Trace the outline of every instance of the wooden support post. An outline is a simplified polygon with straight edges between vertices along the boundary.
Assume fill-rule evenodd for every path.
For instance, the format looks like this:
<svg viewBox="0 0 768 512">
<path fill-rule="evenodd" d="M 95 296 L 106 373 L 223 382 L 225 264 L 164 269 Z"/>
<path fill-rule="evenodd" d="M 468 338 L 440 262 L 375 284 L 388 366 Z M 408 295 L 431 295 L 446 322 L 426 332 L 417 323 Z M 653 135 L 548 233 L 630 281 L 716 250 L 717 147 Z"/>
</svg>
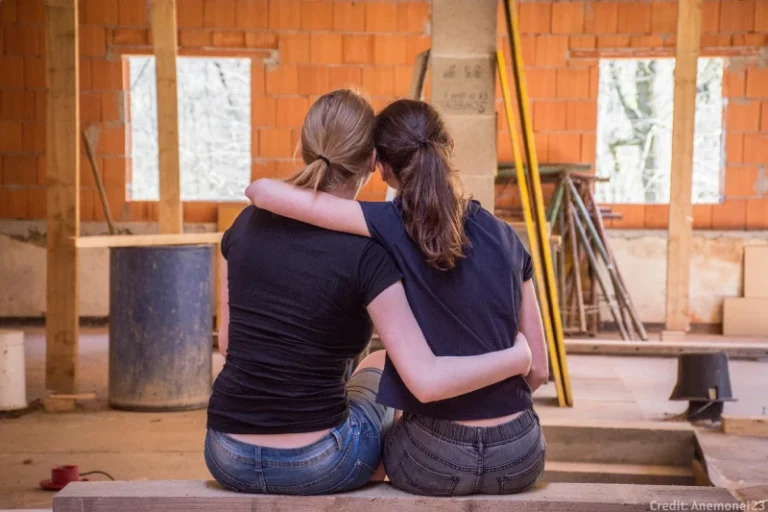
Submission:
<svg viewBox="0 0 768 512">
<path fill-rule="evenodd" d="M 159 231 L 163 234 L 182 233 L 182 218 L 178 116 L 177 81 L 176 61 L 177 55 L 177 32 L 175 0 L 151 0 L 151 26 L 156 64 L 157 102 L 158 119 L 159 187 Z"/>
<path fill-rule="evenodd" d="M 686 331 L 690 328 L 689 311 L 689 292 L 692 227 L 692 179 L 697 66 L 700 49 L 701 15 L 701 0 L 678 0 L 678 10 L 672 139 L 671 186 L 669 211 L 666 298 L 666 331 Z"/>
<path fill-rule="evenodd" d="M 48 91 L 47 106 L 47 251 L 46 336 L 46 387 L 54 392 L 73 393 L 77 392 L 78 324 L 78 250 L 69 242 L 71 237 L 79 237 L 79 173 L 80 163 L 78 13 L 77 0 L 45 0 L 46 26 L 46 79 Z"/>
</svg>

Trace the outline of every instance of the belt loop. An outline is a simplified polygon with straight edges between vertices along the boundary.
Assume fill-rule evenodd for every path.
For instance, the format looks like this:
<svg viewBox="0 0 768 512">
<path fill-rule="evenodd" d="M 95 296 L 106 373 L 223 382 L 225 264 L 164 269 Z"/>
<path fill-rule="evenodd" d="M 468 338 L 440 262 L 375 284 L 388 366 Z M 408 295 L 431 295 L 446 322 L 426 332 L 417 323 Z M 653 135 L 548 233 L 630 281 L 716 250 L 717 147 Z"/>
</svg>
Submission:
<svg viewBox="0 0 768 512">
<path fill-rule="evenodd" d="M 253 456 L 254 464 L 254 471 L 261 472 L 263 468 L 262 463 L 262 446 L 252 445 L 254 450 Z"/>
<path fill-rule="evenodd" d="M 343 438 L 339 428 L 333 428 L 330 432 L 333 437 L 334 437 L 336 442 L 337 448 L 340 452 L 343 448 Z"/>
</svg>

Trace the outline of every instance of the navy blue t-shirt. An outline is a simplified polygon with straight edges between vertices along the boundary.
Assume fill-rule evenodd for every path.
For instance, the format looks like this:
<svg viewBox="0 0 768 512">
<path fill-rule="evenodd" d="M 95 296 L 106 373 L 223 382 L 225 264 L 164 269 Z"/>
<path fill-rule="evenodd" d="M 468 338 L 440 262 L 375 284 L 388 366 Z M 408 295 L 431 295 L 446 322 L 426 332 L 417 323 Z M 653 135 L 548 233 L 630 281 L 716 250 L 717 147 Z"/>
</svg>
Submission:
<svg viewBox="0 0 768 512">
<path fill-rule="evenodd" d="M 408 236 L 403 223 L 401 203 L 397 200 L 390 202 L 360 202 L 371 236 L 390 252 L 404 277 L 403 282 L 411 308 L 433 352 L 439 356 L 464 356 L 482 354 L 512 347 L 517 334 L 522 300 L 521 284 L 532 277 L 533 271 L 530 255 L 510 226 L 481 207 L 477 201 L 470 202 L 465 223 L 466 235 L 471 245 L 454 269 L 443 271 L 430 266 L 418 246 Z M 531 391 L 526 381 L 518 376 L 455 398 L 423 404 L 410 393 L 388 358 L 377 397 L 380 403 L 406 411 L 438 419 L 457 420 L 479 420 L 509 415 L 532 407 Z"/>
</svg>

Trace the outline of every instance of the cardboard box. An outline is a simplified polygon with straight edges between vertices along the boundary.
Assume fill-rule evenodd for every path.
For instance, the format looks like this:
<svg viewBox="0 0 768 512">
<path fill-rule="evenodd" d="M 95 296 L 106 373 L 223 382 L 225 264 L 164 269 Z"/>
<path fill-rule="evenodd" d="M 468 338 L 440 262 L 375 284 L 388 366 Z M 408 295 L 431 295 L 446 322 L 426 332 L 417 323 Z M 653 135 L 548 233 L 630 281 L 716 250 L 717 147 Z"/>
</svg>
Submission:
<svg viewBox="0 0 768 512">
<path fill-rule="evenodd" d="M 749 298 L 768 298 L 768 245 L 762 246 L 745 246 L 744 269 L 744 297 Z M 768 310 L 764 313 L 768 316 Z"/>
<path fill-rule="evenodd" d="M 485 56 L 469 58 L 438 56 L 431 57 L 432 80 L 431 103 L 444 115 L 490 115 L 495 113 L 495 61 L 490 54 Z"/>
<path fill-rule="evenodd" d="M 463 54 L 467 55 L 478 54 L 495 54 L 497 31 L 497 0 L 432 0 L 432 55 L 454 54 Z"/>
<path fill-rule="evenodd" d="M 730 336 L 768 337 L 768 298 L 742 298 L 730 297 L 725 299 L 724 304 L 723 335 Z"/>
</svg>

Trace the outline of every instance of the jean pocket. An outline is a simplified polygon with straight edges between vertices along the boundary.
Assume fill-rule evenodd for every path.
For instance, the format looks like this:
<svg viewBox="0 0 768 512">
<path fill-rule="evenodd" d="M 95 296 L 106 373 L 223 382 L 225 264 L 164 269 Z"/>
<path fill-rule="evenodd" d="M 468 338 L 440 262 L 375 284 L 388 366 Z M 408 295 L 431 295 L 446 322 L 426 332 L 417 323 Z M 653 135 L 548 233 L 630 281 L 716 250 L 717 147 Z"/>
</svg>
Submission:
<svg viewBox="0 0 768 512">
<path fill-rule="evenodd" d="M 399 471 L 408 487 L 414 488 L 412 489 L 404 489 L 418 494 L 432 496 L 452 496 L 459 479 L 458 477 L 439 473 L 424 466 L 416 461 L 407 451 L 403 451 L 402 456 L 398 464 Z"/>
<path fill-rule="evenodd" d="M 499 494 L 510 494 L 519 493 L 527 490 L 534 486 L 542 474 L 544 469 L 546 456 L 546 449 L 533 457 L 527 458 L 523 461 L 526 465 L 524 469 L 516 468 L 511 468 L 518 470 L 498 478 L 499 484 Z"/>
<path fill-rule="evenodd" d="M 368 483 L 374 474 L 375 470 L 360 460 L 358 460 L 347 476 L 342 479 L 339 483 L 328 490 L 322 492 L 329 494 L 350 491 L 357 489 Z"/>
</svg>

